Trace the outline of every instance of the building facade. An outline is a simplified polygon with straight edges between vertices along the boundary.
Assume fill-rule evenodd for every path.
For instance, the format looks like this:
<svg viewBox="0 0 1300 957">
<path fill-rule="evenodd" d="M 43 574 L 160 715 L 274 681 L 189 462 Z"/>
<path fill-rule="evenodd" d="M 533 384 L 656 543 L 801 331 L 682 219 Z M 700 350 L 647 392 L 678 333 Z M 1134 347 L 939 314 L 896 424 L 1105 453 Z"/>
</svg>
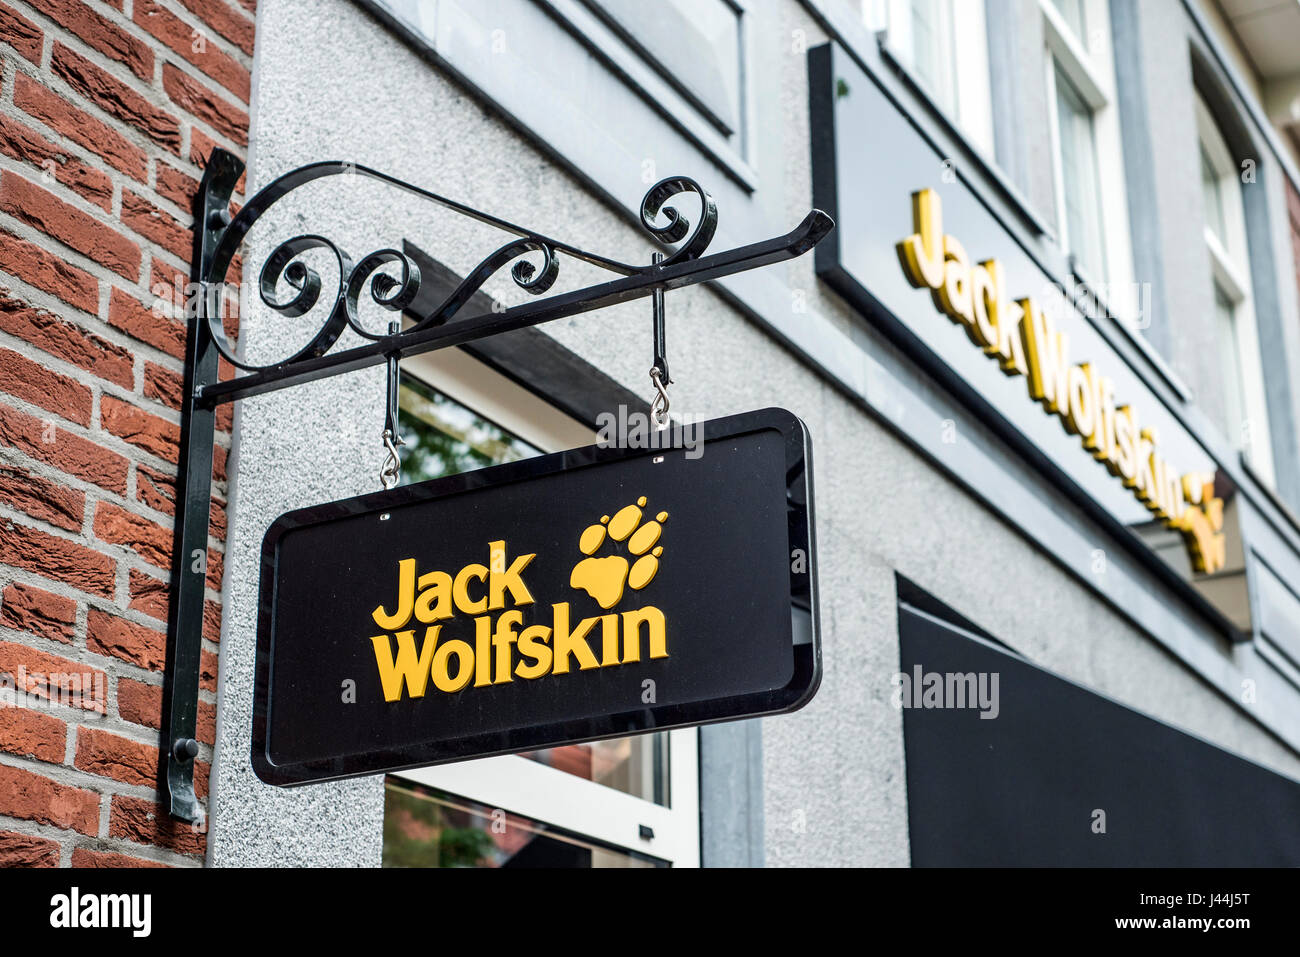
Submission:
<svg viewBox="0 0 1300 957">
<path fill-rule="evenodd" d="M 1300 709 L 1300 6 L 1211 0 L 669 0 L 652 6 L 611 0 L 92 0 L 4 0 L 0 100 L 0 655 L 24 706 L 0 709 L 0 861 L 33 865 L 901 866 L 936 863 L 1295 863 Z M 169 819 L 158 783 L 192 201 L 214 145 L 248 160 L 237 204 L 291 168 L 326 159 L 361 164 L 621 261 L 647 262 L 658 247 L 637 221 L 646 188 L 670 174 L 699 180 L 720 209 L 714 250 L 784 234 L 816 205 L 836 218 L 836 230 L 809 256 L 665 295 L 672 413 L 692 420 L 778 405 L 798 414 L 812 434 L 823 681 L 799 713 L 286 790 L 264 785 L 250 764 L 260 554 L 266 529 L 284 511 L 378 490 L 386 396 L 382 368 L 243 400 L 219 413 L 195 782 L 207 815 L 200 826 Z M 650 306 L 643 299 L 403 363 L 403 482 L 591 444 L 607 414 L 644 412 L 652 395 Z M 271 362 L 309 340 L 322 317 L 277 313 L 255 294 L 262 262 L 290 234 L 319 233 L 353 255 L 397 247 L 421 265 L 422 289 L 407 318 L 438 302 L 501 241 L 492 229 L 359 176 L 312 182 L 260 220 L 241 253 L 237 348 L 249 362 Z M 471 301 L 476 313 L 513 306 L 527 296 L 502 270 Z M 556 292 L 608 279 L 595 265 L 564 258 Z M 329 284 L 339 271 L 315 249 L 303 256 Z"/>
</svg>

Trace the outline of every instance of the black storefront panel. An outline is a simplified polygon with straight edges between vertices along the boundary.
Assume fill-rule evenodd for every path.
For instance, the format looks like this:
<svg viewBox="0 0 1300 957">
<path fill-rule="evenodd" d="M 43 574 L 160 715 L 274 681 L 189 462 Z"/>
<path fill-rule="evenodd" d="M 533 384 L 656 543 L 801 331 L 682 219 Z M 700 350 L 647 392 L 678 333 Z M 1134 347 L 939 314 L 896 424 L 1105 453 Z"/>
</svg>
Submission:
<svg viewBox="0 0 1300 957">
<path fill-rule="evenodd" d="M 1300 784 L 1059 677 L 928 612 L 903 604 L 899 609 L 901 662 L 894 695 L 903 702 L 911 858 L 914 866 L 1300 866 Z"/>
</svg>

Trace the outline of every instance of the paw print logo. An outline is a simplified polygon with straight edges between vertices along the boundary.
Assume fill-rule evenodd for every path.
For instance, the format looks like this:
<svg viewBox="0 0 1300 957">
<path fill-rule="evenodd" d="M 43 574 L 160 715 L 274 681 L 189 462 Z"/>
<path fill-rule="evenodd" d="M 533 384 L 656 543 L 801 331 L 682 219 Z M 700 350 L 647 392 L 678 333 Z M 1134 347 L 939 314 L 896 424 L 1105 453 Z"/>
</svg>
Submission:
<svg viewBox="0 0 1300 957">
<path fill-rule="evenodd" d="M 668 516 L 668 512 L 659 512 L 654 519 L 642 522 L 643 512 L 648 500 L 643 495 L 636 502 L 621 509 L 612 518 L 606 515 L 583 531 L 579 541 L 579 550 L 586 556 L 571 571 L 570 587 L 582 589 L 605 609 L 611 608 L 622 599 L 626 586 L 638 591 L 647 586 L 656 575 L 664 547 L 656 545 Z M 615 542 L 626 542 L 626 548 L 635 560 L 619 555 L 598 558 L 593 555 L 605 542 L 607 538 Z"/>
</svg>

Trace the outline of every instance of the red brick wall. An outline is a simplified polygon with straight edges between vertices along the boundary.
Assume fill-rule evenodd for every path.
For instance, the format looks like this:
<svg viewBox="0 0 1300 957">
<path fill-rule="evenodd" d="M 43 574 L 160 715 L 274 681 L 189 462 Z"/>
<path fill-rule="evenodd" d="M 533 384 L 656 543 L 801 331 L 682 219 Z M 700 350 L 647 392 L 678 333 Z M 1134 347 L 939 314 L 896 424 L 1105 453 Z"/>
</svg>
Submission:
<svg viewBox="0 0 1300 957">
<path fill-rule="evenodd" d="M 185 328 L 171 303 L 175 277 L 189 275 L 191 203 L 205 158 L 215 144 L 244 155 L 256 0 L 0 0 L 0 674 L 24 674 L 31 695 L 61 698 L 57 706 L 0 707 L 0 865 L 49 866 L 197 865 L 203 861 L 205 834 L 169 818 L 159 799 L 159 732 Z M 213 745 L 229 408 L 219 419 L 199 730 L 198 794 L 205 799 Z M 90 694 L 63 696 L 73 678 L 86 673 Z"/>
</svg>

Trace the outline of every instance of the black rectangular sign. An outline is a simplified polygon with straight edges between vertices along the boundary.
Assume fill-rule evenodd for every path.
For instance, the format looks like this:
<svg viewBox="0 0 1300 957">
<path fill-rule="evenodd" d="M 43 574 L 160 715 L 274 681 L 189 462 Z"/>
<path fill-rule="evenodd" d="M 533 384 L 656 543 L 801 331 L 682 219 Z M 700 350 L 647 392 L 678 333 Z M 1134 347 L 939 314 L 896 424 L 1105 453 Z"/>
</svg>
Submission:
<svg viewBox="0 0 1300 957">
<path fill-rule="evenodd" d="M 789 411 L 769 409 L 702 423 L 704 444 L 660 441 L 658 449 L 591 446 L 287 513 L 264 536 L 251 762 L 262 781 L 288 786 L 797 709 L 813 697 L 820 679 L 812 523 L 811 451 L 805 427 Z"/>
</svg>

